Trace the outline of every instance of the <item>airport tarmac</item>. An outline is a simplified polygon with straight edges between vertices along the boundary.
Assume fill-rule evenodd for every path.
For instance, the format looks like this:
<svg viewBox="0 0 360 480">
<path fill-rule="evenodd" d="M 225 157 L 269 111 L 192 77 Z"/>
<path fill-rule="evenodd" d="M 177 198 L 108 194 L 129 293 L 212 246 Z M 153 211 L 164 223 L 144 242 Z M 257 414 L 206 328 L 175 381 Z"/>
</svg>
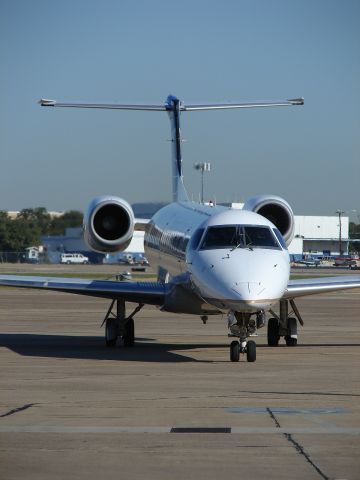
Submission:
<svg viewBox="0 0 360 480">
<path fill-rule="evenodd" d="M 360 291 L 343 292 L 300 299 L 297 303 L 306 324 L 301 328 L 298 347 L 267 348 L 265 328 L 259 331 L 256 363 L 230 363 L 225 317 L 211 317 L 206 326 L 196 317 L 164 313 L 147 306 L 136 317 L 136 346 L 132 348 L 106 348 L 100 326 L 109 304 L 106 300 L 49 292 L 0 288 L 0 479 L 93 479 L 113 477 L 132 479 L 193 479 L 246 478 L 253 479 L 360 479 Z"/>
</svg>

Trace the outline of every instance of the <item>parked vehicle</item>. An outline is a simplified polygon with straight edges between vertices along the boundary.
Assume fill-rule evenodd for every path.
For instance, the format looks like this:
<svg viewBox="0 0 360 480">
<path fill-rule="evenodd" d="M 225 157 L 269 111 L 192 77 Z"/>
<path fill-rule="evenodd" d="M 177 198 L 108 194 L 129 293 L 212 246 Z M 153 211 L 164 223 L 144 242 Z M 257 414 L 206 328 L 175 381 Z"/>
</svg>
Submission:
<svg viewBox="0 0 360 480">
<path fill-rule="evenodd" d="M 340 256 L 335 258 L 333 266 L 338 267 L 350 267 L 352 261 L 357 259 L 347 256 Z"/>
<path fill-rule="evenodd" d="M 360 269 L 360 260 L 359 258 L 357 259 L 352 259 L 349 263 L 349 268 L 352 270 Z"/>
<path fill-rule="evenodd" d="M 89 262 L 89 258 L 80 253 L 63 253 L 65 254 L 61 254 L 60 261 L 61 264 L 88 264 Z"/>
</svg>

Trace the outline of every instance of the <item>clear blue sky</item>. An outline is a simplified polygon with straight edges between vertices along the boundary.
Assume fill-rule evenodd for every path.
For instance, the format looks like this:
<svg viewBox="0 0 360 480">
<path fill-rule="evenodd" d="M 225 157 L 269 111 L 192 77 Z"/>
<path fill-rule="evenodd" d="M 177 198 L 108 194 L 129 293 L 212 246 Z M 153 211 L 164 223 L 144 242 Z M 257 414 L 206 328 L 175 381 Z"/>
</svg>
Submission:
<svg viewBox="0 0 360 480">
<path fill-rule="evenodd" d="M 219 201 L 241 201 L 255 194 L 271 193 L 283 196 L 293 207 L 296 214 L 332 215 L 336 209 L 360 211 L 360 2 L 356 0 L 247 0 L 199 1 L 61 0 L 1 0 L 0 5 L 0 154 L 1 158 L 0 209 L 13 210 L 44 205 L 48 210 L 83 209 L 94 196 L 107 193 L 122 196 L 131 202 L 171 200 L 170 154 L 168 117 L 160 113 L 40 108 L 36 103 L 41 97 L 67 101 L 163 102 L 170 92 L 187 103 L 232 101 L 275 100 L 305 96 L 305 106 L 292 108 L 183 113 L 181 118 L 183 137 L 188 141 L 182 146 L 185 181 L 191 195 L 198 199 L 200 184 L 199 173 L 193 170 L 193 162 L 210 161 L 213 169 L 206 177 L 206 198 L 215 198 Z"/>
</svg>

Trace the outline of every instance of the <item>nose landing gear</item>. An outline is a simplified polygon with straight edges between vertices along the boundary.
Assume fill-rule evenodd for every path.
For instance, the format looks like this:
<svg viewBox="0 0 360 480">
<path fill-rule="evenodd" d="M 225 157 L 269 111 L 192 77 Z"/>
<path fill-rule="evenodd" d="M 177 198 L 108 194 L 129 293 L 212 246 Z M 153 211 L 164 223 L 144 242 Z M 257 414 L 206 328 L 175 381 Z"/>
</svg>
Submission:
<svg viewBox="0 0 360 480">
<path fill-rule="evenodd" d="M 230 343 L 230 360 L 233 362 L 238 362 L 240 359 L 240 353 L 246 354 L 246 358 L 248 362 L 256 362 L 256 343 L 252 340 L 241 342 L 235 340 Z"/>
<path fill-rule="evenodd" d="M 228 325 L 231 333 L 229 336 L 236 337 L 240 340 L 233 340 L 230 345 L 230 360 L 233 362 L 238 362 L 240 358 L 240 354 L 245 354 L 248 362 L 256 362 L 256 345 L 255 341 L 246 339 L 251 335 L 254 334 L 254 323 L 250 318 L 252 314 L 240 312 L 230 312 L 228 319 Z"/>
</svg>

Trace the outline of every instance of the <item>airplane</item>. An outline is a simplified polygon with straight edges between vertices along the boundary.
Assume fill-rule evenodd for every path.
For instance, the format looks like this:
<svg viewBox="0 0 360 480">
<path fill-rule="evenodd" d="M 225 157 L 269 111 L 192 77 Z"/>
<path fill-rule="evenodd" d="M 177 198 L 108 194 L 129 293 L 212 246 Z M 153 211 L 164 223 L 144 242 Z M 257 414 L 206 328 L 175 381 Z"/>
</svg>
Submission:
<svg viewBox="0 0 360 480">
<path fill-rule="evenodd" d="M 296 263 L 296 264 L 300 265 L 304 265 L 308 267 L 317 267 L 321 264 L 320 260 L 312 257 L 309 257 L 301 260 L 297 260 Z"/>
<path fill-rule="evenodd" d="M 157 267 L 157 282 L 136 282 L 8 275 L 0 275 L 0 285 L 50 290 L 105 298 L 112 300 L 104 318 L 106 345 L 113 348 L 119 338 L 124 347 L 132 347 L 135 342 L 134 317 L 145 304 L 156 305 L 161 311 L 197 315 L 205 324 L 209 315 L 227 314 L 230 342 L 230 360 L 237 363 L 243 354 L 248 362 L 256 362 L 256 342 L 252 339 L 257 329 L 265 326 L 267 312 L 271 315 L 267 322 L 267 344 L 276 347 L 283 336 L 287 346 L 297 346 L 297 323 L 304 323 L 294 300 L 298 297 L 360 287 L 360 276 L 327 277 L 312 279 L 290 280 L 290 258 L 287 248 L 294 236 L 294 215 L 289 203 L 275 195 L 258 195 L 247 200 L 241 210 L 217 205 L 205 205 L 190 201 L 183 180 L 181 147 L 180 114 L 184 112 L 228 109 L 296 106 L 304 104 L 304 98 L 299 98 L 278 102 L 221 104 L 186 104 L 170 94 L 164 104 L 150 105 L 116 104 L 61 103 L 54 100 L 41 99 L 40 106 L 51 107 L 97 108 L 126 110 L 159 111 L 168 113 L 171 126 L 171 149 L 173 202 L 159 210 L 150 220 L 136 219 L 129 203 L 120 197 L 108 195 L 95 198 L 90 204 L 84 216 L 84 238 L 91 249 L 104 253 L 123 251 L 129 245 L 135 229 L 144 231 L 144 248 L 151 265 Z M 126 301 L 139 304 L 130 314 L 126 316 Z M 274 312 L 275 305 L 279 305 L 279 313 Z"/>
</svg>

